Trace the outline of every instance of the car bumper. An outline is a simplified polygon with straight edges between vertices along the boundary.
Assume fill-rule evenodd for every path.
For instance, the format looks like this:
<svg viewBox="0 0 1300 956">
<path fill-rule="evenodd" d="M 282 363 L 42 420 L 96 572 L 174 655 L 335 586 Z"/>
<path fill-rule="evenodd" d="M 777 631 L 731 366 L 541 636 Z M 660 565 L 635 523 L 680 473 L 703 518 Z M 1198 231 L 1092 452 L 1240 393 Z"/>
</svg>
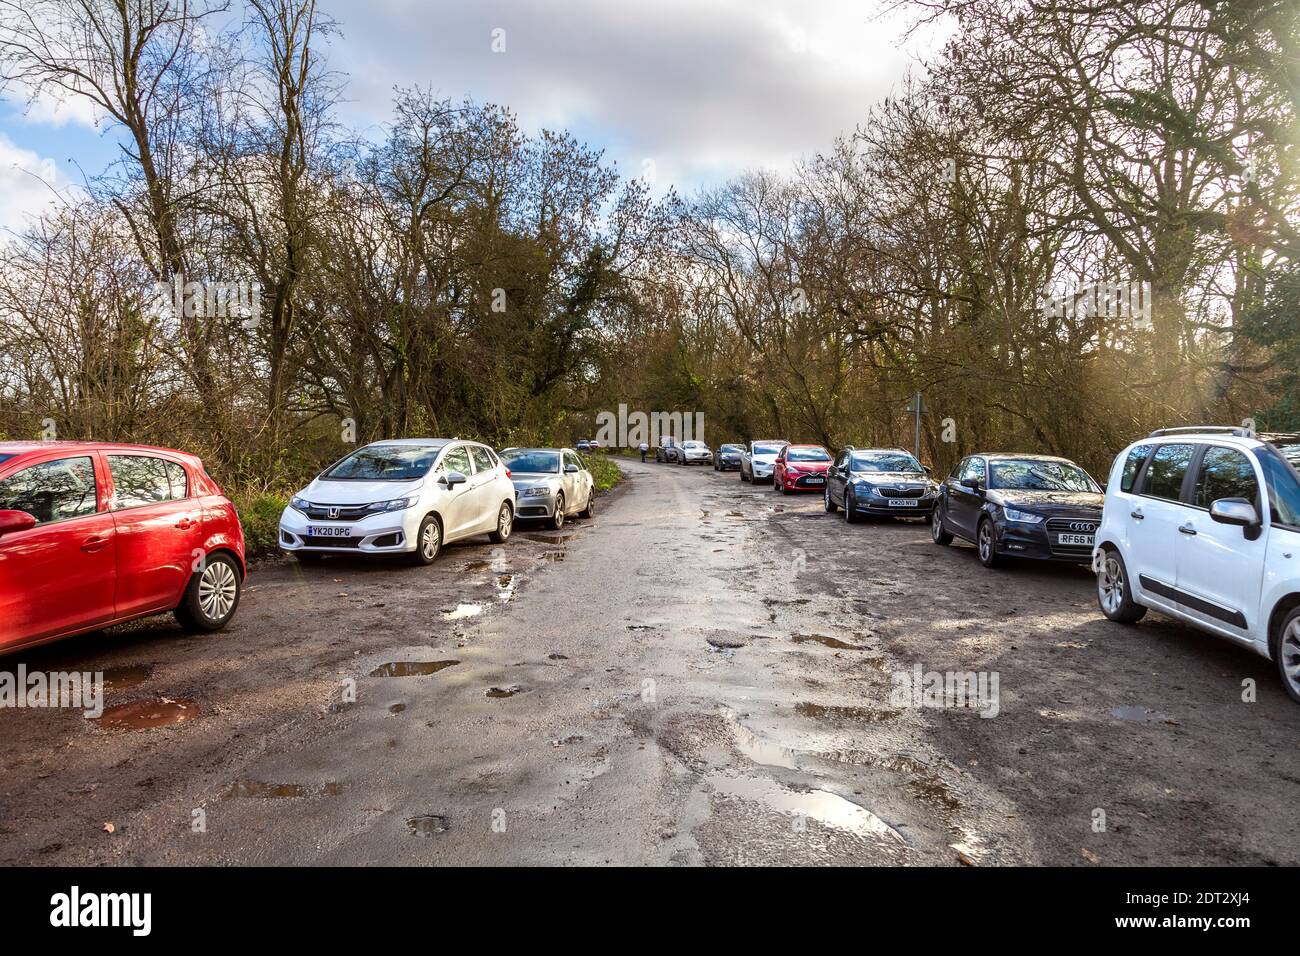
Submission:
<svg viewBox="0 0 1300 956">
<path fill-rule="evenodd" d="M 342 553 L 402 553 L 414 551 L 419 522 L 418 508 L 373 515 L 354 522 L 320 521 L 312 519 L 291 508 L 286 508 L 279 523 L 279 549 L 289 553 L 301 551 Z M 315 528 L 342 529 L 346 534 L 335 536 L 311 535 L 308 530 Z"/>
<path fill-rule="evenodd" d="M 1091 561 L 1093 546 L 1088 545 L 1063 547 L 1052 543 L 1047 529 L 1041 525 L 1030 525 L 1002 520 L 995 524 L 995 546 L 997 553 L 1009 556 L 1065 563 L 1086 564 Z"/>
<path fill-rule="evenodd" d="M 856 511 L 878 515 L 891 515 L 897 517 L 927 517 L 933 513 L 937 499 L 933 498 L 916 499 L 907 506 L 891 506 L 888 499 L 874 496 L 868 497 L 864 496 L 855 498 L 857 505 Z"/>
<path fill-rule="evenodd" d="M 740 460 L 733 458 L 724 458 L 719 458 L 717 462 L 718 466 L 721 470 L 727 470 L 740 467 Z"/>
<path fill-rule="evenodd" d="M 694 463 L 709 464 L 712 462 L 712 455 L 692 455 L 688 454 L 685 458 L 685 463 L 690 464 Z"/>
<path fill-rule="evenodd" d="M 515 511 L 516 517 L 523 519 L 552 517 L 555 513 L 557 498 L 555 493 L 544 495 L 536 495 L 528 496 L 516 495 Z"/>
<path fill-rule="evenodd" d="M 773 466 L 769 465 L 767 466 L 753 465 L 751 469 L 753 479 L 773 479 Z"/>
<path fill-rule="evenodd" d="M 826 485 L 825 474 L 809 474 L 790 475 L 784 475 L 783 485 L 786 489 L 796 491 L 823 491 Z"/>
</svg>

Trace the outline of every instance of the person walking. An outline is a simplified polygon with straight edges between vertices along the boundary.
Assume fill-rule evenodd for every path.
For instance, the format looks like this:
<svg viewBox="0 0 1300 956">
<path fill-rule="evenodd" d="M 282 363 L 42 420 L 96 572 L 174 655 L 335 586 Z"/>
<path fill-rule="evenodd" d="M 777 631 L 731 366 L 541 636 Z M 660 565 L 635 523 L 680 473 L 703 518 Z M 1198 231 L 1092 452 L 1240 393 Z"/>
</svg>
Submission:
<svg viewBox="0 0 1300 956">
<path fill-rule="evenodd" d="M 644 441 L 639 444 L 638 449 L 640 453 L 642 462 L 645 463 L 649 447 L 647 443 Z"/>
</svg>

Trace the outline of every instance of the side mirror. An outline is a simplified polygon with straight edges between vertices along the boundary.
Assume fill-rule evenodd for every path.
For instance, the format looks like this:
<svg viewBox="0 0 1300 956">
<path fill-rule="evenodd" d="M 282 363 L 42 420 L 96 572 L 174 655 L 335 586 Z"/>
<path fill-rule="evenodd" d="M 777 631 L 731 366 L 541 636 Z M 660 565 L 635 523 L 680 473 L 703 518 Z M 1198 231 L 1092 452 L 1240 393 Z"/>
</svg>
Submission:
<svg viewBox="0 0 1300 956">
<path fill-rule="evenodd" d="M 569 463 L 571 464 L 566 465 L 565 470 L 566 473 L 576 473 L 580 471 L 580 467 L 575 464 Z"/>
<path fill-rule="evenodd" d="M 923 469 L 927 475 L 933 475 L 933 469 L 929 466 L 922 465 Z"/>
<path fill-rule="evenodd" d="M 1241 498 L 1226 498 L 1214 501 L 1210 508 L 1210 517 L 1216 522 L 1248 529 L 1260 523 L 1255 507 L 1249 502 Z"/>
<path fill-rule="evenodd" d="M 451 470 L 446 473 L 441 480 L 450 488 L 464 483 L 468 480 L 468 476 L 459 471 Z"/>
<path fill-rule="evenodd" d="M 960 480 L 960 485 L 963 487 L 978 493 L 981 489 L 981 484 L 978 478 L 964 478 Z"/>
<path fill-rule="evenodd" d="M 0 535 L 26 530 L 36 526 L 37 521 L 34 516 L 26 512 L 18 510 L 0 510 Z"/>
</svg>

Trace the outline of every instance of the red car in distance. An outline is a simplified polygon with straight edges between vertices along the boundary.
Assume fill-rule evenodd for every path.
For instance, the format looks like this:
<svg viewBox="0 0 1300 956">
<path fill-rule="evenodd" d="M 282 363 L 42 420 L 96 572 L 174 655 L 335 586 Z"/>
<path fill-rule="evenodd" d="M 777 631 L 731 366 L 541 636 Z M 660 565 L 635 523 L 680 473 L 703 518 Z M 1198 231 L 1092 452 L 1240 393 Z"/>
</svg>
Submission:
<svg viewBox="0 0 1300 956">
<path fill-rule="evenodd" d="M 784 446 L 776 458 L 773 473 L 773 488 L 784 494 L 790 494 L 796 491 L 823 491 L 826 484 L 826 474 L 832 459 L 828 451 L 820 445 L 795 444 Z"/>
<path fill-rule="evenodd" d="M 244 537 L 235 508 L 193 455 L 168 449 L 97 442 L 0 442 L 0 654 L 162 612 L 172 612 L 184 627 L 208 632 L 225 627 L 236 611 L 246 570 Z"/>
</svg>

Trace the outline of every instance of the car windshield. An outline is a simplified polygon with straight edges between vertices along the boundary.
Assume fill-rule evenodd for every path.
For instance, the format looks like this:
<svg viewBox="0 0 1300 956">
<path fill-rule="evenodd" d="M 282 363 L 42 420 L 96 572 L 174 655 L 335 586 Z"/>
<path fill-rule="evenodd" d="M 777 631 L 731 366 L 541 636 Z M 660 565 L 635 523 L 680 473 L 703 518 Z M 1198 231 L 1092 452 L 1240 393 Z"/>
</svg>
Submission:
<svg viewBox="0 0 1300 956">
<path fill-rule="evenodd" d="M 1274 446 L 1283 457 L 1295 468 L 1300 470 L 1300 443 L 1294 443 L 1290 444 L 1282 443 L 1274 443 Z M 5 460 L 1 456 L 0 461 Z"/>
<path fill-rule="evenodd" d="M 830 456 L 826 450 L 821 448 L 791 448 L 787 453 L 787 461 L 830 461 Z"/>
<path fill-rule="evenodd" d="M 856 472 L 920 472 L 924 469 L 913 456 L 902 453 L 885 453 L 883 454 L 855 454 L 851 456 L 850 470 Z"/>
<path fill-rule="evenodd" d="M 689 441 L 684 443 L 684 447 L 693 449 L 706 447 L 703 442 L 695 441 Z"/>
<path fill-rule="evenodd" d="M 546 451 L 519 451 L 505 457 L 505 464 L 512 473 L 559 473 L 561 456 L 558 452 Z"/>
<path fill-rule="evenodd" d="M 723 452 L 738 452 L 742 451 L 742 447 L 734 444 L 723 444 L 719 450 Z"/>
<path fill-rule="evenodd" d="M 777 444 L 755 444 L 753 450 L 754 456 L 767 457 L 774 457 L 778 455 L 783 445 Z"/>
<path fill-rule="evenodd" d="M 990 487 L 994 489 L 1072 492 L 1099 492 L 1100 488 L 1085 471 L 1072 463 L 1028 460 L 996 460 L 990 463 Z"/>
<path fill-rule="evenodd" d="M 320 476 L 325 480 L 363 480 L 406 481 L 419 479 L 427 473 L 437 457 L 441 447 L 433 446 L 401 445 L 375 445 L 360 449 L 338 462 Z"/>
</svg>

